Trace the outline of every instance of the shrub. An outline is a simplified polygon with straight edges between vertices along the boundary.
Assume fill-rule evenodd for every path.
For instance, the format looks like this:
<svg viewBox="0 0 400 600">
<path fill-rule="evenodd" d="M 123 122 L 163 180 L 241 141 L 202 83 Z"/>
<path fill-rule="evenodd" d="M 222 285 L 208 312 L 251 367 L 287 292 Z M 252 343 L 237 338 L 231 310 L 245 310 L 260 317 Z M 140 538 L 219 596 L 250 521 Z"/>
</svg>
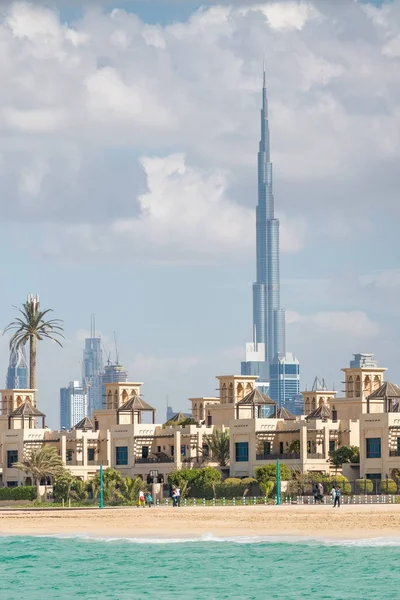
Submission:
<svg viewBox="0 0 400 600">
<path fill-rule="evenodd" d="M 395 494 L 397 491 L 397 485 L 395 481 L 391 479 L 385 480 L 387 479 L 380 481 L 380 489 L 381 493 L 386 494 Z"/>
<path fill-rule="evenodd" d="M 10 488 L 6 487 L 4 488 L 0 488 L 0 500 L 27 500 L 31 501 L 36 500 L 37 491 L 35 486 L 22 486 L 20 487 Z"/>
<path fill-rule="evenodd" d="M 221 484 L 217 486 L 216 492 L 219 497 L 232 498 L 240 498 L 243 494 L 243 488 L 241 484 L 243 482 L 238 478 L 232 477 L 224 480 Z"/>
<path fill-rule="evenodd" d="M 373 481 L 368 479 L 357 479 L 356 482 L 356 488 L 358 492 L 363 493 L 369 493 L 373 492 Z"/>
<path fill-rule="evenodd" d="M 259 483 L 265 482 L 271 480 L 275 480 L 276 476 L 276 465 L 275 464 L 271 465 L 267 465 L 262 467 L 257 467 L 255 470 L 256 478 Z M 291 480 L 292 476 L 292 470 L 284 464 L 280 464 L 280 469 L 281 481 Z"/>
<path fill-rule="evenodd" d="M 343 494 L 351 494 L 351 485 L 346 477 L 342 475 L 336 475 L 330 478 L 330 484 L 332 485 L 339 486 Z"/>
</svg>

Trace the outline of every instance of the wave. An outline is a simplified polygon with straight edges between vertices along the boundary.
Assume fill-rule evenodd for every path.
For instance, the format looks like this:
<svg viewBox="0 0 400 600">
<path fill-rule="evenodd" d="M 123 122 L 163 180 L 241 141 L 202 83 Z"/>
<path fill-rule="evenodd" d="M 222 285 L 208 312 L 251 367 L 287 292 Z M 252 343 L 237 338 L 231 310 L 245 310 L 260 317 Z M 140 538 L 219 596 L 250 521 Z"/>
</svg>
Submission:
<svg viewBox="0 0 400 600">
<path fill-rule="evenodd" d="M 265 536 L 227 536 L 221 537 L 215 536 L 211 532 L 203 535 L 195 537 L 152 537 L 104 536 L 92 534 L 48 534 L 26 535 L 8 535 L 0 534 L 0 538 L 12 538 L 16 540 L 19 538 L 42 538 L 64 540 L 92 541 L 110 543 L 149 544 L 187 544 L 210 543 L 251 544 L 288 544 L 354 547 L 400 547 L 400 537 L 353 538 L 349 539 L 343 538 L 337 538 L 287 535 Z"/>
</svg>

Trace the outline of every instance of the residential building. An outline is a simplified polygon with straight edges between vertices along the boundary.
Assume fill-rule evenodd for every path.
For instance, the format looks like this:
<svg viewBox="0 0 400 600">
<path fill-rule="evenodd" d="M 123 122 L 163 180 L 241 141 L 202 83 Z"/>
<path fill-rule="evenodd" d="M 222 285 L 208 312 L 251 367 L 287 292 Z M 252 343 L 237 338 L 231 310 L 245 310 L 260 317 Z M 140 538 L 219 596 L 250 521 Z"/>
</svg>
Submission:
<svg viewBox="0 0 400 600">
<path fill-rule="evenodd" d="M 268 381 L 275 376 L 274 390 L 278 393 L 277 372 L 277 364 L 272 364 L 275 359 L 282 359 L 286 362 L 286 336 L 285 313 L 280 304 L 280 261 L 279 220 L 275 215 L 273 187 L 273 169 L 270 153 L 270 138 L 266 76 L 264 68 L 263 77 L 261 119 L 261 135 L 258 154 L 258 203 L 256 209 L 256 281 L 253 285 L 253 344 L 246 344 L 246 359 L 241 364 L 241 374 L 246 375 L 257 375 L 264 390 L 268 390 Z M 284 389 L 294 388 L 292 396 L 299 393 L 299 387 L 292 384 L 291 378 L 287 386 L 283 385 Z M 296 362 L 296 367 L 299 371 L 299 362 L 292 356 L 292 363 Z"/>
<path fill-rule="evenodd" d="M 60 389 L 60 425 L 62 429 L 68 430 L 75 426 L 79 422 L 87 416 L 87 396 L 85 391 L 78 381 L 71 381 L 68 386 Z"/>
<path fill-rule="evenodd" d="M 10 352 L 10 356 L 6 379 L 6 385 L 7 389 L 27 389 L 29 385 L 28 378 L 28 370 L 26 358 L 25 346 L 20 346 L 17 350 L 13 350 Z"/>
</svg>

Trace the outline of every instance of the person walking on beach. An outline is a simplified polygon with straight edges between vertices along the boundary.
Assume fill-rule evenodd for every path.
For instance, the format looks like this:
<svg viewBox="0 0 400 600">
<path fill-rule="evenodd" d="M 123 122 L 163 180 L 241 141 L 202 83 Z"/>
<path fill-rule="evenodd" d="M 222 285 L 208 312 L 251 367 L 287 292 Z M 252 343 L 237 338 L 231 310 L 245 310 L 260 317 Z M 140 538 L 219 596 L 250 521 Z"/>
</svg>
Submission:
<svg viewBox="0 0 400 600">
<path fill-rule="evenodd" d="M 152 496 L 150 492 L 148 492 L 147 495 L 147 506 L 150 508 L 153 502 Z"/>
<path fill-rule="evenodd" d="M 173 507 L 176 507 L 177 505 L 177 488 L 175 487 L 173 487 L 172 493 Z"/>
<path fill-rule="evenodd" d="M 334 504 L 333 508 L 337 506 L 340 507 L 341 491 L 340 487 L 338 485 L 335 490 L 335 497 Z"/>
<path fill-rule="evenodd" d="M 332 501 L 332 503 L 334 503 L 336 495 L 336 489 L 334 485 L 332 483 L 332 488 L 330 493 Z"/>
<path fill-rule="evenodd" d="M 145 498 L 143 490 L 140 490 L 139 493 L 139 507 L 145 506 Z"/>
<path fill-rule="evenodd" d="M 320 482 L 318 483 L 319 499 L 320 503 L 322 503 L 324 499 L 324 488 L 322 482 Z"/>
<path fill-rule="evenodd" d="M 181 491 L 179 487 L 177 487 L 176 490 L 176 506 L 179 507 L 180 507 L 181 493 Z"/>
</svg>

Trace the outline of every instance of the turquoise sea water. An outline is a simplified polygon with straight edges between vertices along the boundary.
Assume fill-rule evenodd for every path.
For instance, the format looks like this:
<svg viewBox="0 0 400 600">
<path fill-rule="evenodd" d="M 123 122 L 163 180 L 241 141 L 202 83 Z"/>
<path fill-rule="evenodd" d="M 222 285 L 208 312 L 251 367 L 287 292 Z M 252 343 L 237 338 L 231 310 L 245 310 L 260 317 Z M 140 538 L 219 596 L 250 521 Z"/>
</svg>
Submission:
<svg viewBox="0 0 400 600">
<path fill-rule="evenodd" d="M 211 538 L 188 542 L 169 541 L 117 540 L 45 537 L 0 537 L 0 600 L 71 599 L 75 598 L 116 600 L 150 598 L 165 600 L 188 599 L 297 599 L 308 598 L 350 600 L 370 598 L 376 600 L 394 599 L 400 597 L 400 541 L 318 542 L 278 542 L 244 539 L 217 541 Z"/>
</svg>

